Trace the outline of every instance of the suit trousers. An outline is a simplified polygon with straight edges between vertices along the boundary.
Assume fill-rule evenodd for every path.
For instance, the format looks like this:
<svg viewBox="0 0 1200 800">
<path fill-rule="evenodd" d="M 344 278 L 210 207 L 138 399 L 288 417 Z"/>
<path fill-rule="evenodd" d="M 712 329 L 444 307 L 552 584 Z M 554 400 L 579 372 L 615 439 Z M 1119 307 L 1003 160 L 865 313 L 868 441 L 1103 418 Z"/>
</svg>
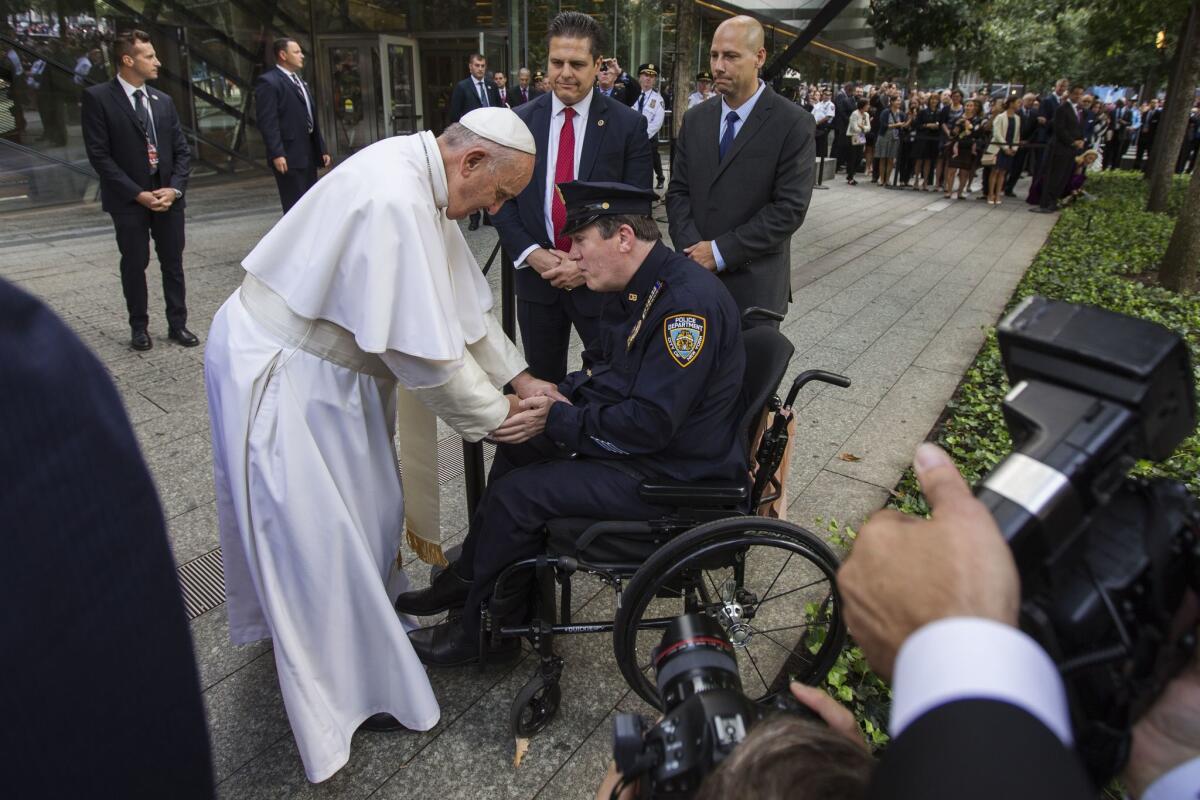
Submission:
<svg viewBox="0 0 1200 800">
<path fill-rule="evenodd" d="M 657 139 L 651 139 L 651 161 L 655 176 L 660 181 L 664 179 L 663 166 L 662 168 L 661 154 L 657 145 Z"/>
<path fill-rule="evenodd" d="M 285 215 L 298 201 L 317 181 L 317 162 L 313 161 L 308 166 L 301 168 L 289 167 L 287 172 L 281 174 L 276 170 L 272 169 L 280 197 L 283 211 Z"/>
<path fill-rule="evenodd" d="M 1119 169 L 1121 160 L 1127 145 L 1127 140 L 1123 134 L 1114 131 L 1112 139 L 1107 142 L 1104 146 L 1103 155 L 1103 168 L 1106 170 L 1112 170 Z"/>
<path fill-rule="evenodd" d="M 1041 190 L 1040 207 L 1044 209 L 1053 210 L 1057 208 L 1058 203 L 1067 185 L 1075 165 L 1074 155 L 1072 151 L 1055 147 L 1048 152 L 1047 157 L 1048 162 L 1045 168 Z"/>
<path fill-rule="evenodd" d="M 1005 182 L 1003 190 L 1006 194 L 1012 194 L 1018 181 L 1022 176 L 1030 156 L 1030 150 L 1025 147 L 1019 147 L 1016 153 L 1013 157 Z"/>
<path fill-rule="evenodd" d="M 542 435 L 518 445 L 501 445 L 497 448 L 484 493 L 473 517 L 454 571 L 472 584 L 463 612 L 462 624 L 471 637 L 478 635 L 481 603 L 491 600 L 492 617 L 500 624 L 518 624 L 524 617 L 533 571 L 512 575 L 515 581 L 506 579 L 503 596 L 492 597 L 496 579 L 508 565 L 546 551 L 545 523 L 552 519 L 572 517 L 605 520 L 644 520 L 662 515 L 663 509 L 643 502 L 638 495 L 641 479 L 595 459 L 576 459 Z"/>
<path fill-rule="evenodd" d="M 174 205 L 168 212 L 153 212 L 140 206 L 135 210 L 112 214 L 120 256 L 120 276 L 131 328 L 145 330 L 149 324 L 147 283 L 145 274 L 149 263 L 149 240 L 153 238 L 161 271 L 167 321 L 170 329 L 186 327 L 187 315 L 182 257 L 185 241 L 183 208 Z"/>
<path fill-rule="evenodd" d="M 571 327 L 575 327 L 586 349 L 598 346 L 601 319 L 582 314 L 568 295 L 560 297 L 557 303 L 545 304 L 519 299 L 517 305 L 517 316 L 526 360 L 529 365 L 529 370 L 535 377 L 558 384 L 566 377 Z"/>
<path fill-rule="evenodd" d="M 1153 144 L 1154 136 L 1146 136 L 1144 133 L 1138 137 L 1136 145 L 1134 169 L 1141 170 L 1142 166 L 1143 158 L 1147 156 Z"/>
</svg>

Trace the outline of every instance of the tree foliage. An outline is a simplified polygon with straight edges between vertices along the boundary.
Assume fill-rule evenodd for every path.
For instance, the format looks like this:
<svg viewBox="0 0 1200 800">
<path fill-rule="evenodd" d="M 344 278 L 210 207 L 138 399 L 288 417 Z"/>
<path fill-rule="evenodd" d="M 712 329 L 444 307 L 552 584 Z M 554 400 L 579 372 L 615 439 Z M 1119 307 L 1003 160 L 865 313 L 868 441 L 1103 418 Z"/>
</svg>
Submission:
<svg viewBox="0 0 1200 800">
<path fill-rule="evenodd" d="M 971 0 L 870 0 L 866 21 L 873 30 L 877 46 L 881 48 L 890 43 L 897 45 L 910 56 L 910 82 L 916 78 L 917 56 L 922 49 L 934 49 L 951 46 L 970 27 L 967 25 Z"/>
</svg>

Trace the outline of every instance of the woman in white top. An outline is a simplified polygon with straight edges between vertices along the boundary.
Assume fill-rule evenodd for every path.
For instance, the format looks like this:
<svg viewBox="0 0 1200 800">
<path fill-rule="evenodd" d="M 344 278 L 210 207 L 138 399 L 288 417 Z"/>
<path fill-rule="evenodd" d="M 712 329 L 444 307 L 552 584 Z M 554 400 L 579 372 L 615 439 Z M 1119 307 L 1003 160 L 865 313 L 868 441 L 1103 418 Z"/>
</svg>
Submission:
<svg viewBox="0 0 1200 800">
<path fill-rule="evenodd" d="M 847 131 L 850 148 L 847 170 L 847 184 L 852 185 L 858 185 L 854 179 L 855 171 L 862 160 L 866 142 L 866 135 L 870 130 L 871 121 L 867 111 L 868 101 L 864 98 L 858 98 L 856 109 L 850 116 Z"/>
<path fill-rule="evenodd" d="M 1006 177 L 1020 144 L 1020 121 L 1015 114 L 1021 99 L 1012 95 L 1004 101 L 1003 111 L 996 116 L 992 124 L 992 137 L 983 157 L 983 163 L 993 162 L 987 187 L 988 205 L 997 206 L 1001 204 L 1001 197 Z"/>
</svg>

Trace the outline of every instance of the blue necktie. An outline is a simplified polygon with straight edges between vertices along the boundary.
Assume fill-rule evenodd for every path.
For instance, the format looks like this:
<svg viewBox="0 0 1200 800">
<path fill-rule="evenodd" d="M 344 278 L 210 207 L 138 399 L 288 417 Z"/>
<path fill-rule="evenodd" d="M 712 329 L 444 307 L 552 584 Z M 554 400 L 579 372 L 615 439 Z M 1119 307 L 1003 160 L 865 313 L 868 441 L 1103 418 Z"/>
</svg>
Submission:
<svg viewBox="0 0 1200 800">
<path fill-rule="evenodd" d="M 735 138 L 735 125 L 739 119 L 739 115 L 734 111 L 730 111 L 726 116 L 726 127 L 719 144 L 719 161 L 723 161 Z"/>
</svg>

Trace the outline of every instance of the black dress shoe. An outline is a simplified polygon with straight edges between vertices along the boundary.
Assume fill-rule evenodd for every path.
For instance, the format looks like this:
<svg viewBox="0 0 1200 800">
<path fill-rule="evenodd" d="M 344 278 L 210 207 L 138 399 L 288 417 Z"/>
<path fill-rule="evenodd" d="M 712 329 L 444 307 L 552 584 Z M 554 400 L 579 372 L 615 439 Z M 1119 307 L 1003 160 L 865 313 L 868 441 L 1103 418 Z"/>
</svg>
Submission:
<svg viewBox="0 0 1200 800">
<path fill-rule="evenodd" d="M 660 189 L 664 188 L 664 178 L 659 178 L 657 179 L 656 184 L 656 189 Z"/>
<path fill-rule="evenodd" d="M 132 331 L 130 344 L 132 349 L 136 351 L 145 351 L 152 348 L 152 340 L 147 330 L 141 329 L 133 329 Z"/>
<path fill-rule="evenodd" d="M 471 219 L 468 226 L 468 231 L 474 231 L 479 229 L 480 225 L 479 221 L 475 219 Z"/>
<path fill-rule="evenodd" d="M 360 729 L 378 732 L 387 732 L 401 730 L 405 729 L 403 725 L 390 714 L 386 713 L 378 713 L 371 716 L 360 725 Z"/>
<path fill-rule="evenodd" d="M 185 327 L 169 329 L 168 338 L 176 342 L 184 347 L 194 347 L 200 344 L 199 338 Z"/>
<path fill-rule="evenodd" d="M 1017 196 L 1015 192 L 1009 191 L 1005 191 L 1004 194 L 1005 197 L 1014 198 Z"/>
<path fill-rule="evenodd" d="M 460 623 L 453 622 L 412 630 L 408 635 L 415 652 L 421 661 L 427 666 L 442 667 L 464 666 L 476 663 L 480 660 L 479 646 L 476 637 L 468 634 Z M 521 651 L 519 638 L 504 639 L 497 647 L 489 649 L 487 658 L 489 662 L 501 662 L 515 659 Z"/>
<path fill-rule="evenodd" d="M 452 564 L 437 575 L 427 589 L 403 593 L 398 596 L 394 605 L 397 612 L 424 616 L 429 616 L 463 606 L 467 599 L 471 583 L 458 576 Z"/>
</svg>

